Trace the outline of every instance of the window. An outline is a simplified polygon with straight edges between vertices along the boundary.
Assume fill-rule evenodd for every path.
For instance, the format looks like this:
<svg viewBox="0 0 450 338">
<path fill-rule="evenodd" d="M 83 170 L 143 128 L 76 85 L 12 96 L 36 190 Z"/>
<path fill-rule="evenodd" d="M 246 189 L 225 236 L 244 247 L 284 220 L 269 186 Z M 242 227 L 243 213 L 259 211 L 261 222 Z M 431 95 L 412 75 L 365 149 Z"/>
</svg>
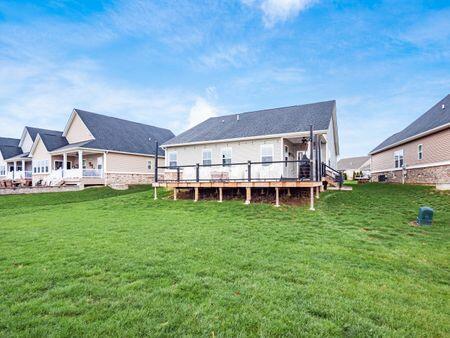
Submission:
<svg viewBox="0 0 450 338">
<path fill-rule="evenodd" d="M 58 170 L 63 168 L 63 161 L 61 161 L 55 160 L 54 162 L 54 166 L 55 170 Z"/>
<path fill-rule="evenodd" d="M 147 163 L 147 169 L 150 170 L 152 169 L 152 165 L 151 160 L 148 160 Z"/>
<path fill-rule="evenodd" d="M 223 166 L 231 165 L 232 161 L 232 149 L 230 148 L 223 148 L 221 152 L 222 156 L 222 162 Z"/>
<path fill-rule="evenodd" d="M 422 160 L 423 158 L 423 146 L 424 145 L 420 144 L 418 146 L 418 160 Z"/>
<path fill-rule="evenodd" d="M 402 168 L 404 164 L 404 156 L 403 149 L 401 150 L 397 150 L 399 151 L 394 152 L 394 164 L 395 168 Z"/>
<path fill-rule="evenodd" d="M 103 168 L 103 157 L 98 157 L 97 160 L 97 168 L 98 170 L 102 170 Z"/>
<path fill-rule="evenodd" d="M 49 171 L 49 161 L 47 160 L 44 161 L 45 172 L 48 173 Z"/>
<path fill-rule="evenodd" d="M 207 165 L 208 166 L 212 164 L 212 153 L 210 149 L 204 149 L 202 152 L 202 159 L 203 165 Z"/>
<path fill-rule="evenodd" d="M 169 167 L 172 168 L 176 168 L 177 166 L 177 152 L 169 152 Z"/>
<path fill-rule="evenodd" d="M 6 167 L 4 166 L 0 166 L 0 176 L 5 176 L 6 174 Z"/>
<path fill-rule="evenodd" d="M 82 169 L 86 169 L 87 167 L 87 160 L 83 159 L 82 162 Z"/>
<path fill-rule="evenodd" d="M 261 145 L 261 162 L 265 163 L 262 165 L 270 165 L 273 160 L 273 155 L 274 149 L 273 144 L 265 144 Z"/>
<path fill-rule="evenodd" d="M 18 163 L 16 167 L 17 172 L 18 171 L 22 171 L 22 166 L 20 162 L 20 164 Z"/>
<path fill-rule="evenodd" d="M 284 149 L 285 154 L 288 154 L 289 152 L 289 148 L 287 144 L 286 146 L 285 144 Z"/>
</svg>

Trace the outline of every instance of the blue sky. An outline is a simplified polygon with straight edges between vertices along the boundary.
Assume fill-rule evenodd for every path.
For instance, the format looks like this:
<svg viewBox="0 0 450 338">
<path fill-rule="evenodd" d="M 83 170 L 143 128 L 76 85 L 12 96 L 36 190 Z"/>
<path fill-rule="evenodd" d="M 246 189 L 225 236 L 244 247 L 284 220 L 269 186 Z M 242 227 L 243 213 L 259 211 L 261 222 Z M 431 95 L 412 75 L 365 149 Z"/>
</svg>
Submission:
<svg viewBox="0 0 450 338">
<path fill-rule="evenodd" d="M 176 134 L 210 116 L 335 99 L 337 103 L 341 157 L 366 154 L 386 137 L 401 129 L 450 92 L 450 1 L 338 1 L 316 0 L 140 1 L 30 1 L 0 1 L 0 135 L 19 137 L 24 124 L 62 130 L 71 111 L 75 107 L 172 129 Z"/>
</svg>

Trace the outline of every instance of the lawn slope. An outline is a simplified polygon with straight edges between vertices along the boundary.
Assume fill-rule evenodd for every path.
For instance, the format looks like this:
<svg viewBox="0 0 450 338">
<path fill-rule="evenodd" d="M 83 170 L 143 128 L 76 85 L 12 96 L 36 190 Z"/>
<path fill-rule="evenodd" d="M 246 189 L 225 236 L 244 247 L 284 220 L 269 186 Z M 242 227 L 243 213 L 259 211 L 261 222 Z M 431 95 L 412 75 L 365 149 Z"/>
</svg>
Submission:
<svg viewBox="0 0 450 338">
<path fill-rule="evenodd" d="M 369 184 L 355 187 L 352 192 L 327 192 L 321 195 L 316 212 L 311 212 L 305 207 L 283 207 L 278 209 L 266 204 L 245 206 L 242 201 L 214 202 L 171 201 L 166 192 L 155 202 L 147 186 L 122 193 L 105 188 L 69 193 L 0 197 L 0 336 L 42 336 L 46 335 L 67 336 L 92 335 L 135 336 L 193 335 L 216 336 L 330 335 L 337 336 L 446 336 L 450 330 L 449 295 L 449 255 L 450 195 L 425 187 Z M 421 205 L 430 205 L 437 211 L 433 227 L 419 228 L 409 226 Z"/>
</svg>

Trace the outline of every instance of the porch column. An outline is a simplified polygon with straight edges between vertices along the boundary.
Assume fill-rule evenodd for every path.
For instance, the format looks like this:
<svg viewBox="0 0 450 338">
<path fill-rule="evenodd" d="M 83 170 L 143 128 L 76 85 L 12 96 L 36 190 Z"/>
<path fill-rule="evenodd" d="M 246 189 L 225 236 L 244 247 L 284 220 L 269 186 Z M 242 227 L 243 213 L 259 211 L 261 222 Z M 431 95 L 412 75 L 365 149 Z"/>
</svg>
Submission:
<svg viewBox="0 0 450 338">
<path fill-rule="evenodd" d="M 16 175 L 17 169 L 17 163 L 15 160 L 13 163 L 14 166 L 13 171 L 13 178 L 14 180 Z"/>
<path fill-rule="evenodd" d="M 25 160 L 23 160 L 21 161 L 22 167 L 22 171 L 24 174 L 25 170 Z"/>
<path fill-rule="evenodd" d="M 65 173 L 67 169 L 67 153 L 63 153 L 63 164 L 62 177 L 66 176 L 65 175 Z"/>
<path fill-rule="evenodd" d="M 310 209 L 308 210 L 315 211 L 314 204 L 314 187 L 310 187 Z"/>
<path fill-rule="evenodd" d="M 83 152 L 84 151 L 80 150 L 78 152 L 78 157 L 80 173 L 81 173 L 80 177 L 83 177 Z"/>
<path fill-rule="evenodd" d="M 106 173 L 107 167 L 107 152 L 104 152 L 103 155 L 103 170 L 102 175 L 104 179 L 104 185 L 107 186 L 107 171 Z"/>
</svg>

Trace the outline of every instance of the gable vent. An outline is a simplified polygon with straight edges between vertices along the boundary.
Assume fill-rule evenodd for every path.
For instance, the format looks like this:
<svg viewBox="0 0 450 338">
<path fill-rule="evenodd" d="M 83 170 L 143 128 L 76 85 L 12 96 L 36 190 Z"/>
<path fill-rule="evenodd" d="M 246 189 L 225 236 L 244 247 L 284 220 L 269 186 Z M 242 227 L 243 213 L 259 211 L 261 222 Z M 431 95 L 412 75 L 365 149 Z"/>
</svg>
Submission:
<svg viewBox="0 0 450 338">
<path fill-rule="evenodd" d="M 240 120 L 240 116 L 238 113 L 236 116 L 236 120 L 239 121 Z"/>
<path fill-rule="evenodd" d="M 444 111 L 445 107 L 445 104 L 442 104 L 442 108 Z"/>
</svg>

